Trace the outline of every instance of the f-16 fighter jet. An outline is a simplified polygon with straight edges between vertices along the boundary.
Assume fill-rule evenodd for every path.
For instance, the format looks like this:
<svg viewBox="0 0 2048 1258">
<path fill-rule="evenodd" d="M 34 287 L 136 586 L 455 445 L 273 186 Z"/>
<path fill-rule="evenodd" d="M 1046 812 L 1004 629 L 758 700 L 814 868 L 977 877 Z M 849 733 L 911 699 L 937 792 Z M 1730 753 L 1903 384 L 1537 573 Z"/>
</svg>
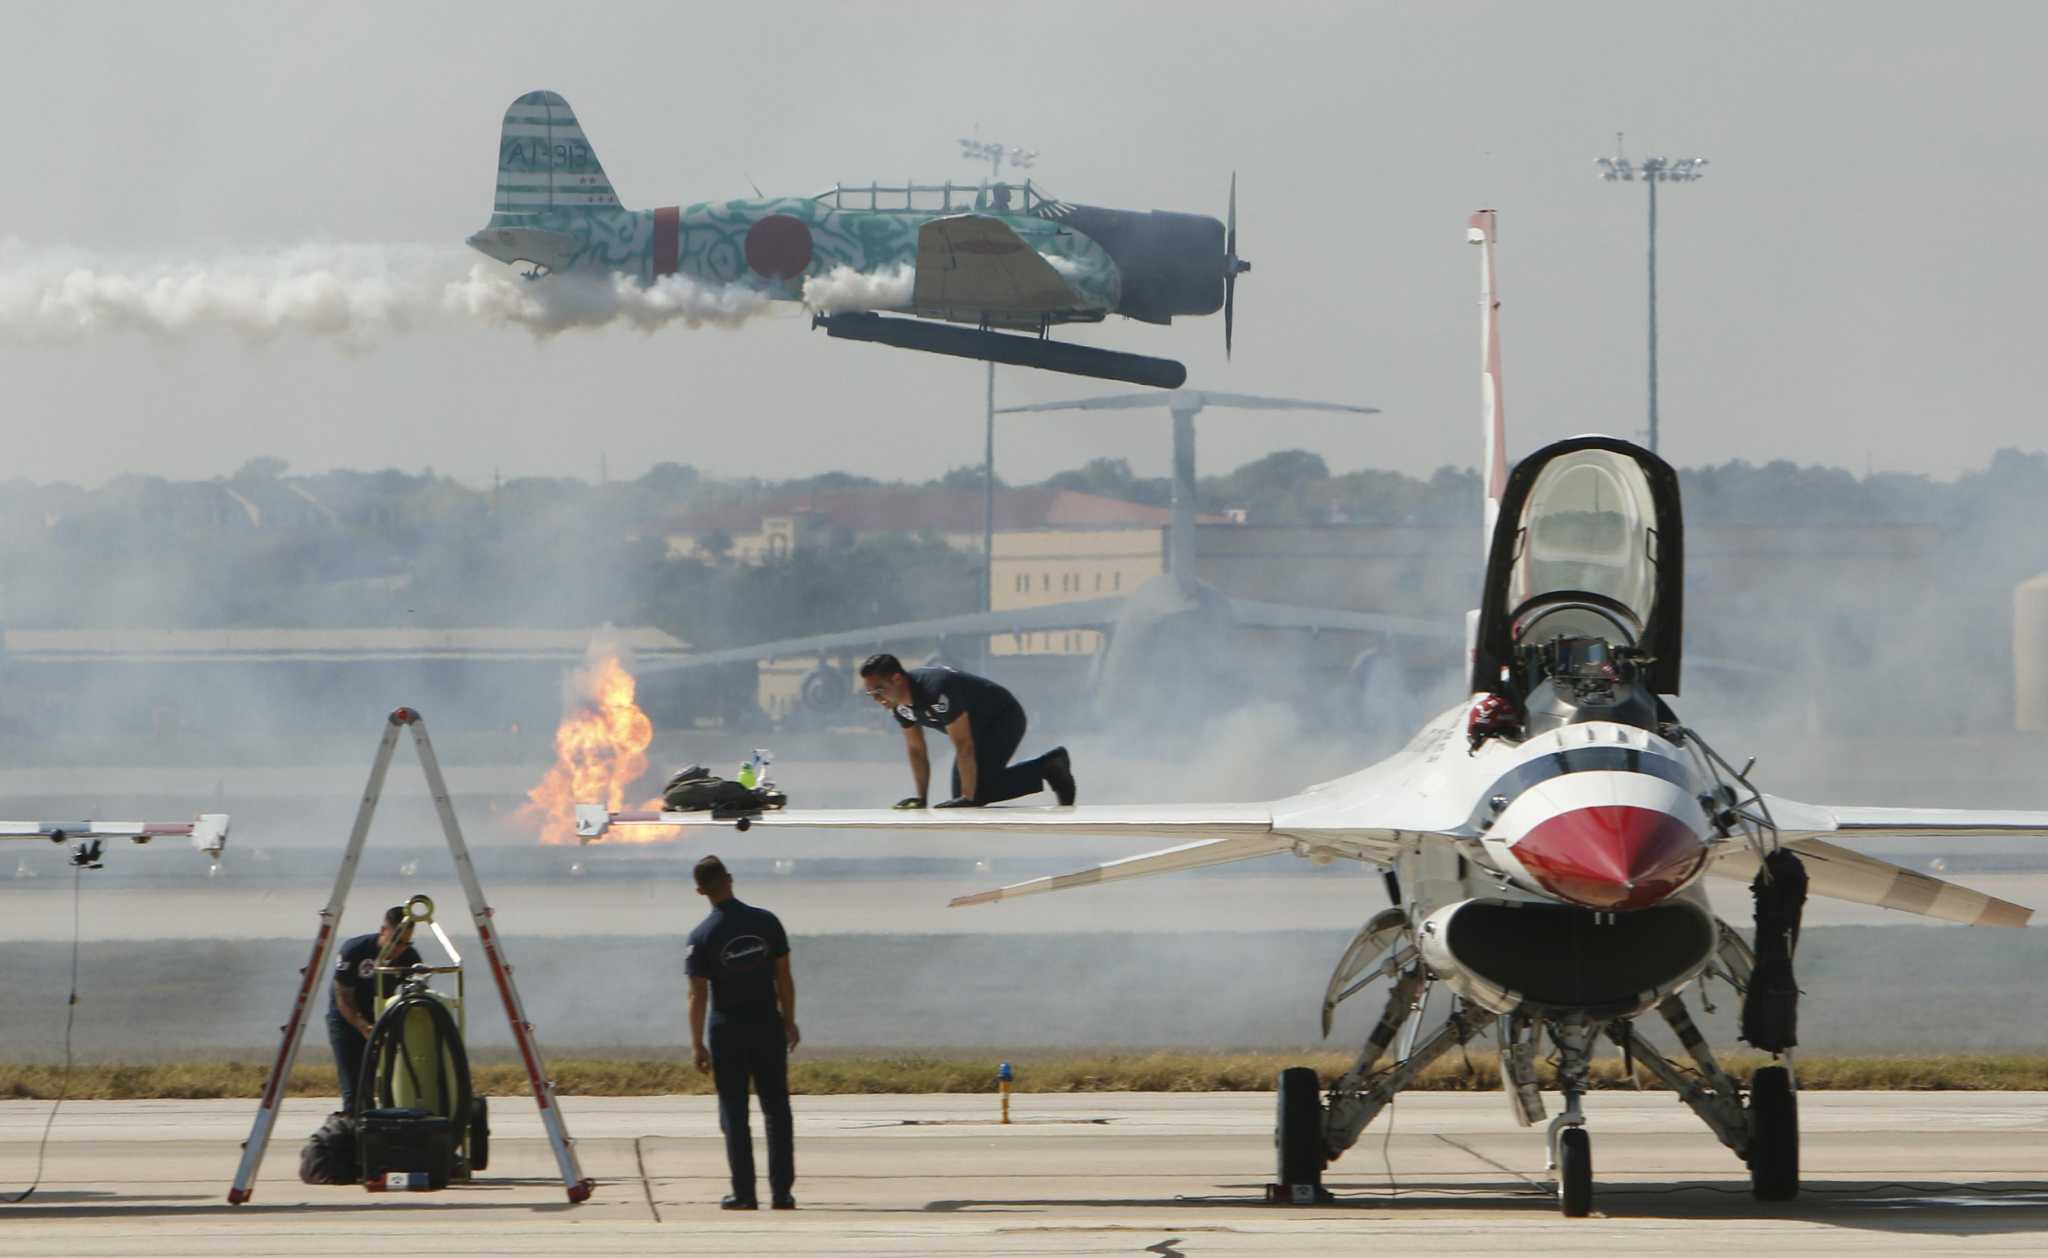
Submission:
<svg viewBox="0 0 2048 1258">
<path fill-rule="evenodd" d="M 1684 544 L 1677 475 L 1654 453 L 1613 437 L 1581 436 L 1535 451 L 1509 473 L 1504 455 L 1493 260 L 1495 215 L 1474 214 L 1468 236 L 1481 250 L 1487 562 L 1481 606 L 1467 617 L 1471 699 L 1430 722 L 1401 753 L 1359 772 L 1269 803 L 988 809 L 966 814 L 786 810 L 724 823 L 775 827 L 989 829 L 1042 835 L 1127 834 L 1175 841 L 1165 850 L 965 897 L 969 905 L 1288 853 L 1316 862 L 1351 859 L 1385 867 L 1394 904 L 1367 921 L 1331 975 L 1322 1010 L 1326 1035 L 1334 1006 L 1378 978 L 1390 981 L 1384 1010 L 1349 1070 L 1324 1090 L 1312 1069 L 1288 1069 L 1278 1081 L 1278 1191 L 1295 1200 L 1316 1200 L 1322 1172 L 1429 1063 L 1462 1043 L 1495 1035 L 1509 1103 L 1524 1126 L 1544 1119 L 1537 1064 L 1548 1040 L 1564 1109 L 1547 1125 L 1550 1160 L 1564 1214 L 1586 1215 L 1592 1200 L 1591 1140 L 1582 1103 L 1596 1041 L 1605 1036 L 1674 1091 L 1748 1168 L 1758 1199 L 1789 1200 L 1799 1189 L 1793 953 L 1807 893 L 1977 926 L 2024 926 L 2031 910 L 1852 851 L 1837 840 L 1870 835 L 2048 835 L 2048 814 L 1812 805 L 1770 795 L 1724 758 L 1672 705 L 1680 690 Z M 1776 1058 L 1740 1081 L 1719 1064 L 1683 1003 L 1683 992 L 1709 974 L 1744 992 L 1743 1037 Z M 1758 901 L 1754 947 L 1712 912 L 1700 882 L 1708 875 L 1751 880 Z M 693 820 L 694 816 L 581 811 L 583 833 L 594 838 L 612 824 Z M 1455 997 L 1447 1020 L 1421 1034 L 1417 1010 L 1436 986 Z M 1678 1045 L 1660 1048 L 1639 1023 L 1655 1013 Z"/>
<path fill-rule="evenodd" d="M 815 196 L 740 199 L 640 210 L 624 208 L 570 106 L 557 92 L 533 91 L 514 100 L 503 120 L 493 216 L 467 243 L 495 260 L 527 265 L 535 278 L 551 273 L 621 274 L 648 285 L 675 274 L 712 286 L 738 286 L 772 299 L 805 300 L 808 282 L 828 279 L 866 294 L 850 308 L 813 301 L 818 325 L 835 337 L 1167 388 L 1185 383 L 1182 363 L 1046 339 L 1057 324 L 1102 322 L 1110 313 L 1161 325 L 1177 317 L 1224 312 L 1226 349 L 1233 335 L 1235 279 L 1252 268 L 1236 254 L 1235 178 L 1227 224 L 1203 215 L 1106 209 L 1054 200 L 1030 183 L 836 186 Z"/>
</svg>

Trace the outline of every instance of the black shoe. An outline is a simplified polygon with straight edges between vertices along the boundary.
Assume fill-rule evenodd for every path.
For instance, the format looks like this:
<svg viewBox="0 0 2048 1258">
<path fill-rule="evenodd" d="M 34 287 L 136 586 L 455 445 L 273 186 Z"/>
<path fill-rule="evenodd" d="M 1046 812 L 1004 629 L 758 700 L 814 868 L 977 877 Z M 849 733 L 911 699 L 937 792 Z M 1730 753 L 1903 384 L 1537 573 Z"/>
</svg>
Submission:
<svg viewBox="0 0 2048 1258">
<path fill-rule="evenodd" d="M 736 1195 L 727 1195 L 720 1201 L 720 1208 L 726 1210 L 758 1210 L 758 1202 L 752 1198 L 743 1198 Z"/>
<path fill-rule="evenodd" d="M 796 1210 L 796 1202 L 792 1194 L 782 1193 L 774 1196 L 770 1207 L 775 1210 Z"/>
<path fill-rule="evenodd" d="M 1072 774 L 1069 754 L 1064 747 L 1057 747 L 1045 755 L 1041 762 L 1041 772 L 1046 784 L 1052 788 L 1060 806 L 1070 806 L 1074 804 L 1076 796 L 1076 784 Z"/>
</svg>

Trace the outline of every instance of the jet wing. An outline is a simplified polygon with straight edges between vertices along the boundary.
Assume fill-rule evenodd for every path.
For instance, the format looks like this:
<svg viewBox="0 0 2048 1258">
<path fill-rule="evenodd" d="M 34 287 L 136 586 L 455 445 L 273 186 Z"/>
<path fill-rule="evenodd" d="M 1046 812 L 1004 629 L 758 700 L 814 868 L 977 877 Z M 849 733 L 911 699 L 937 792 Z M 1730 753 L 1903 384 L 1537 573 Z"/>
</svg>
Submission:
<svg viewBox="0 0 2048 1258">
<path fill-rule="evenodd" d="M 1798 834 L 1923 835 L 1951 835 L 1960 836 L 2005 835 L 2048 837 L 2048 812 L 1874 807 L 1817 805 L 1769 796 L 1764 797 L 1782 837 Z"/>
<path fill-rule="evenodd" d="M 961 907 L 998 902 L 1004 899 L 1157 874 L 1178 872 L 1279 854 L 1292 850 L 1291 840 L 1269 833 L 1199 840 L 1152 853 L 1117 860 L 1072 873 L 1039 878 L 953 899 L 948 906 Z"/>
<path fill-rule="evenodd" d="M 919 312 L 938 311 L 990 314 L 1030 314 L 1081 309 L 1088 305 L 1049 262 L 998 218 L 969 214 L 931 219 L 920 228 L 912 308 Z"/>
<path fill-rule="evenodd" d="M 743 818 L 714 817 L 704 812 L 632 811 L 609 813 L 599 805 L 577 805 L 578 835 L 586 839 L 600 837 L 611 825 L 660 825 L 735 826 L 742 819 L 749 823 L 745 828 L 804 829 L 999 831 L 1061 836 L 1123 836 L 1186 839 L 1196 837 L 1271 835 L 1275 827 L 1270 804 L 1241 804 L 1029 806 L 1000 805 L 982 808 L 934 809 L 799 809 L 770 811 Z"/>
<path fill-rule="evenodd" d="M 1180 845 L 1063 875 L 1038 879 L 954 900 L 955 906 L 989 903 L 1006 898 L 1291 853 L 1322 860 L 1340 857 L 1375 863 L 1390 862 L 1400 849 L 1400 833 L 1391 829 L 1291 825 L 1277 820 L 1272 803 L 1247 804 L 1109 805 L 922 810 L 783 810 L 742 818 L 714 818 L 702 812 L 608 811 L 601 805 L 581 804 L 576 808 L 578 836 L 588 843 L 616 825 L 648 825 L 883 830 L 993 831 L 1053 837 L 1124 836 L 1180 839 Z"/>
<path fill-rule="evenodd" d="M 2033 910 L 1827 842 L 1822 836 L 2007 835 L 2048 837 L 2048 812 L 1933 809 L 1817 805 L 1768 795 L 1763 798 L 1784 844 L 1802 857 L 1808 873 L 1810 893 L 1972 925 L 2025 926 Z M 1753 878 L 1759 861 L 1749 849 L 1732 848 L 1712 866 L 1712 873 L 1744 879 Z"/>
<path fill-rule="evenodd" d="M 1118 597 L 1075 601 L 1001 611 L 974 613 L 780 640 L 695 654 L 682 659 L 636 665 L 636 676 L 796 656 L 864 652 L 907 640 L 1105 626 L 1113 624 L 1125 600 Z"/>
<path fill-rule="evenodd" d="M 1800 856 L 1809 880 L 1809 893 L 1975 926 L 2022 927 L 2028 924 L 2033 910 L 1809 836 L 1787 839 L 1785 846 Z M 1730 848 L 1709 870 L 1713 874 L 1746 880 L 1753 879 L 1761 863 L 1754 851 L 1746 847 Z"/>
</svg>

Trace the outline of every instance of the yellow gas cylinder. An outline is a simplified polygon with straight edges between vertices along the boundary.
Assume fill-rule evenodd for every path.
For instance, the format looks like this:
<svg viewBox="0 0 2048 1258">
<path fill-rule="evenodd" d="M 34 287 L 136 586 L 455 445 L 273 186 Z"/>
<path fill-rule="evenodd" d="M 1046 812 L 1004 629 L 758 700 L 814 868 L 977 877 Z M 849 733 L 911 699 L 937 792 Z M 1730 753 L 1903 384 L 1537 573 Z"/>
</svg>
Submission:
<svg viewBox="0 0 2048 1258">
<path fill-rule="evenodd" d="M 392 1050 L 397 1056 L 390 1073 L 393 1104 L 398 1107 L 419 1109 L 429 1113 L 448 1114 L 452 1105 L 455 1076 L 454 1052 L 464 1051 L 458 1043 L 441 1041 L 436 1032 L 432 1011 L 417 1004 L 404 1012 L 404 1026 Z M 428 997 L 446 1007 L 455 1026 L 462 1025 L 460 999 L 438 992 L 429 992 Z M 438 1049 L 440 1063 L 434 1060 Z M 381 1078 L 382 1062 L 377 1067 Z"/>
</svg>

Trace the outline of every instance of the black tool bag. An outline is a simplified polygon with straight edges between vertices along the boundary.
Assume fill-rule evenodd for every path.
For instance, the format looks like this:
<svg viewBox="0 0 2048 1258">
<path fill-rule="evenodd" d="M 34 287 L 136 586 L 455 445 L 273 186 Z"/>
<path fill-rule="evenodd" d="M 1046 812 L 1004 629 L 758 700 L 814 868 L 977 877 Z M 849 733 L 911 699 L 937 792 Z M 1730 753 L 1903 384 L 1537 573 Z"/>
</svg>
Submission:
<svg viewBox="0 0 2048 1258">
<path fill-rule="evenodd" d="M 344 1113 L 335 1111 L 307 1141 L 301 1152 L 299 1175 L 303 1183 L 321 1185 L 355 1184 L 360 1180 L 360 1165 L 356 1122 Z"/>
<path fill-rule="evenodd" d="M 666 784 L 663 795 L 664 808 L 675 811 L 709 811 L 715 816 L 742 816 L 785 807 L 788 799 L 783 792 L 771 786 L 748 788 L 736 782 L 715 777 L 702 765 L 694 765 L 673 775 Z"/>
<path fill-rule="evenodd" d="M 366 1186 L 381 1186 L 392 1172 L 427 1175 L 426 1188 L 445 1189 L 453 1171 L 454 1145 L 452 1128 L 446 1117 L 415 1109 L 385 1108 L 365 1111 L 358 1121 L 358 1141 L 361 1153 L 361 1177 Z"/>
</svg>

